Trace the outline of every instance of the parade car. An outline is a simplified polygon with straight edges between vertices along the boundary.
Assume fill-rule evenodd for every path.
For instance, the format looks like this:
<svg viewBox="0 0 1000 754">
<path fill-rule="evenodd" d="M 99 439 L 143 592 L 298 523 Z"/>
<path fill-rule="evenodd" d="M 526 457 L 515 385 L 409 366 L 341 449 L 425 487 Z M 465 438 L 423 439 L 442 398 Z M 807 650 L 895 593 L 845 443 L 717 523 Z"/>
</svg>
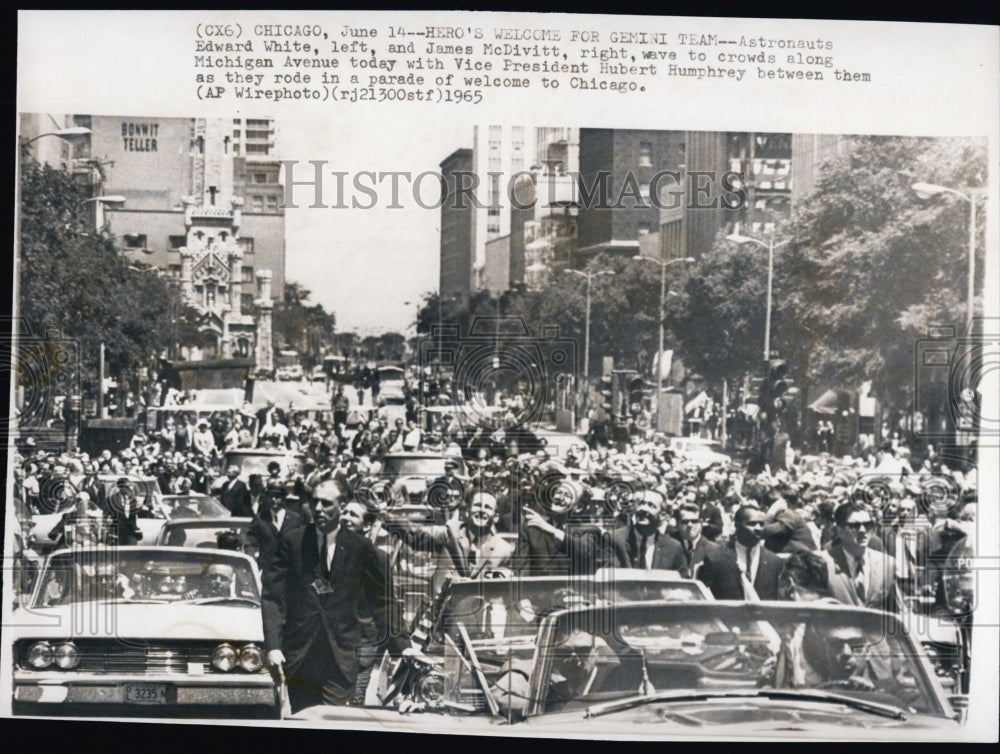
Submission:
<svg viewBox="0 0 1000 754">
<path fill-rule="evenodd" d="M 295 719 L 349 722 L 357 728 L 498 734 L 515 725 L 519 734 L 564 737 L 730 736 L 751 737 L 861 737 L 868 739 L 948 740 L 958 735 L 961 725 L 927 660 L 897 617 L 871 610 L 823 603 L 701 601 L 620 603 L 566 607 L 542 616 L 533 635 L 533 652 L 489 658 L 465 639 L 448 642 L 448 655 L 439 663 L 429 656 L 425 662 L 441 669 L 438 681 L 425 683 L 425 693 L 441 702 L 410 706 L 405 709 L 314 707 L 298 712 Z M 485 709 L 453 695 L 453 689 L 467 689 L 470 678 L 486 703 Z"/>
<path fill-rule="evenodd" d="M 426 605 L 420 613 L 416 633 L 425 633 L 426 657 L 434 658 L 439 665 L 448 655 L 447 648 L 461 645 L 466 639 L 475 650 L 488 678 L 514 655 L 530 660 L 539 623 L 546 614 L 568 606 L 623 604 L 661 600 L 683 601 L 712 599 L 712 595 L 701 582 L 682 578 L 677 571 L 614 568 L 598 570 L 594 575 L 515 576 L 507 569 L 485 572 L 482 579 L 457 578 L 450 581 L 432 604 Z M 395 695 L 420 703 L 438 704 L 444 701 L 427 694 L 428 683 L 433 690 L 435 674 L 429 664 L 413 666 L 410 660 L 395 662 L 385 657 L 379 696 L 383 703 L 392 702 Z M 452 702 L 486 709 L 486 700 L 470 678 L 465 686 L 452 688 L 448 695 Z"/>
<path fill-rule="evenodd" d="M 387 487 L 386 493 L 390 503 L 420 505 L 426 503 L 427 490 L 436 479 L 445 475 L 445 462 L 454 461 L 459 465 L 455 470 L 456 476 L 462 478 L 466 475 L 465 465 L 461 458 L 434 452 L 404 452 L 386 454 L 382 460 L 382 467 L 377 481 L 386 483 Z"/>
<path fill-rule="evenodd" d="M 668 447 L 683 461 L 689 462 L 701 468 L 705 468 L 714 464 L 723 465 L 728 465 L 732 463 L 732 457 L 722 452 L 722 445 L 717 441 L 699 437 L 674 437 L 669 440 Z"/>
<path fill-rule="evenodd" d="M 96 546 L 57 550 L 47 558 L 29 601 L 13 614 L 9 629 L 13 637 L 13 714 L 31 716 L 171 717 L 180 718 L 271 718 L 280 714 L 276 686 L 264 663 L 259 573 L 252 557 L 228 550 L 139 546 L 113 548 Z"/>
<path fill-rule="evenodd" d="M 161 507 L 170 519 L 179 518 L 188 518 L 221 517 L 229 515 L 228 509 L 213 496 L 197 493 L 182 495 L 164 495 L 161 499 Z"/>
<path fill-rule="evenodd" d="M 257 551 L 257 543 L 251 531 L 253 519 L 248 517 L 234 517 L 226 516 L 195 518 L 178 518 L 172 519 L 164 524 L 155 542 L 156 546 L 168 546 L 202 548 L 215 548 L 219 546 L 220 536 L 226 533 L 232 533 L 236 537 L 241 551 L 254 556 Z"/>
<path fill-rule="evenodd" d="M 140 505 L 137 516 L 137 526 L 142 533 L 144 542 L 150 542 L 155 539 L 163 523 L 169 516 L 169 509 L 164 507 L 162 494 L 156 478 L 137 475 L 124 475 L 128 479 Z M 32 518 L 35 523 L 33 549 L 40 554 L 49 554 L 57 543 L 49 535 L 59 522 L 63 515 L 73 507 L 72 496 L 69 496 L 65 505 L 60 505 L 52 512 L 32 514 Z M 97 478 L 97 482 L 102 488 L 105 498 L 109 499 L 117 492 L 117 482 L 123 475 L 101 474 Z M 74 475 L 69 478 L 69 489 L 74 491 L 82 485 L 83 479 L 82 475 Z"/>
</svg>

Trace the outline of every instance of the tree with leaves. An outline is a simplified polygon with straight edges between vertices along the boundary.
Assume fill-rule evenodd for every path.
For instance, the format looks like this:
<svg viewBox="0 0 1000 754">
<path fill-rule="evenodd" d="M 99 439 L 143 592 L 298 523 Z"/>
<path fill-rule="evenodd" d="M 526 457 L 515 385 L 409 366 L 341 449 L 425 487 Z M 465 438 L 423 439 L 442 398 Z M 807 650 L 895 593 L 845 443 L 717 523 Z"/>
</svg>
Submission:
<svg viewBox="0 0 1000 754">
<path fill-rule="evenodd" d="M 173 289 L 153 268 L 132 264 L 119 255 L 112 236 L 103 229 L 93 230 L 84 193 L 67 172 L 25 160 L 21 173 L 19 217 L 18 310 L 36 336 L 57 331 L 80 344 L 80 381 L 96 385 L 100 345 L 104 343 L 108 373 L 127 379 L 140 367 L 149 366 L 175 344 L 194 345 L 198 341 L 189 326 L 196 314 L 180 303 Z"/>
</svg>

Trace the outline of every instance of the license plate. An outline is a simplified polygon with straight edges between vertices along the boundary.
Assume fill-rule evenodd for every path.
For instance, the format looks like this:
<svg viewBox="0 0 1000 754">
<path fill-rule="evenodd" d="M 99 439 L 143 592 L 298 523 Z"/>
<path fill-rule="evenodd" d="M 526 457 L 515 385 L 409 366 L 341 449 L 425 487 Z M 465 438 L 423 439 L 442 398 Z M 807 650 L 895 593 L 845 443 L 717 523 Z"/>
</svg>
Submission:
<svg viewBox="0 0 1000 754">
<path fill-rule="evenodd" d="M 167 686 L 164 684 L 127 684 L 124 686 L 125 702 L 133 704 L 166 704 L 167 700 Z"/>
</svg>

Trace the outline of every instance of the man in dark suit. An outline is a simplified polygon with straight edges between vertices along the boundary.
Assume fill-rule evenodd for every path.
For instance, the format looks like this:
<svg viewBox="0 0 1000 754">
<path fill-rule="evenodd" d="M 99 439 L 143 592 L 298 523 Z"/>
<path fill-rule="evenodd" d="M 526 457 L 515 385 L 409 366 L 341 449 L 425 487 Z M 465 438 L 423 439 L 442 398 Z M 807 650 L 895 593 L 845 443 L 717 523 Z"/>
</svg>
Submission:
<svg viewBox="0 0 1000 754">
<path fill-rule="evenodd" d="M 108 516 L 110 524 L 110 535 L 120 545 L 125 546 L 138 544 L 143 535 L 137 524 L 138 511 L 140 506 L 136 492 L 127 477 L 122 477 L 117 480 L 116 491 L 111 495 L 108 501 Z"/>
<path fill-rule="evenodd" d="M 682 571 L 688 566 L 681 544 L 665 533 L 665 516 L 666 500 L 662 494 L 654 490 L 646 489 L 636 495 L 635 506 L 630 525 L 616 529 L 613 534 L 617 551 L 625 551 L 629 567 L 641 569 L 662 569 Z"/>
<path fill-rule="evenodd" d="M 381 639 L 389 639 L 389 598 L 385 574 L 372 543 L 341 525 L 341 503 L 338 495 L 332 499 L 317 499 L 314 505 L 314 523 L 281 535 L 275 555 L 264 580 L 262 607 L 265 641 L 269 664 L 282 670 L 287 682 L 290 706 L 293 712 L 316 704 L 352 704 L 359 667 L 356 651 L 362 643 L 363 627 L 359 615 L 370 615 Z"/>
<path fill-rule="evenodd" d="M 246 513 L 236 514 L 237 510 L 243 511 L 247 510 L 250 504 L 250 494 L 249 489 L 245 483 L 239 479 L 239 467 L 231 464 L 226 470 L 227 481 L 223 484 L 219 494 L 219 501 L 234 515 L 246 515 Z"/>
<path fill-rule="evenodd" d="M 875 530 L 875 522 L 868 510 L 852 502 L 847 502 L 836 508 L 835 515 L 838 543 L 822 553 L 827 563 L 829 584 L 834 598 L 843 603 L 885 611 L 898 612 L 903 608 L 903 600 L 896 582 L 896 564 L 893 557 L 870 548 L 870 539 Z"/>
<path fill-rule="evenodd" d="M 738 509 L 734 517 L 735 535 L 729 547 L 718 549 L 717 553 L 709 553 L 704 556 L 699 574 L 716 598 L 722 600 L 776 600 L 778 593 L 778 581 L 783 565 L 783 559 L 768 551 L 763 545 L 764 528 L 767 514 L 757 508 L 746 505 Z"/>
<path fill-rule="evenodd" d="M 266 518 L 270 513 L 270 504 L 261 474 L 250 474 L 246 497 L 242 500 L 238 500 L 230 510 L 233 517 L 246 517 L 255 518 L 259 516 Z"/>
<path fill-rule="evenodd" d="M 298 515 L 286 507 L 287 489 L 279 482 L 271 482 L 267 487 L 265 503 L 261 505 L 250 526 L 250 535 L 255 540 L 258 549 L 257 560 L 261 573 L 265 578 L 276 551 L 280 537 L 287 533 L 304 527 L 306 522 Z"/>
<path fill-rule="evenodd" d="M 686 562 L 686 566 L 681 572 L 688 578 L 699 578 L 699 573 L 702 563 L 706 557 L 714 557 L 719 560 L 721 547 L 703 535 L 705 524 L 702 519 L 704 511 L 695 504 L 688 503 L 681 506 L 677 512 L 677 522 L 680 539 Z"/>
</svg>

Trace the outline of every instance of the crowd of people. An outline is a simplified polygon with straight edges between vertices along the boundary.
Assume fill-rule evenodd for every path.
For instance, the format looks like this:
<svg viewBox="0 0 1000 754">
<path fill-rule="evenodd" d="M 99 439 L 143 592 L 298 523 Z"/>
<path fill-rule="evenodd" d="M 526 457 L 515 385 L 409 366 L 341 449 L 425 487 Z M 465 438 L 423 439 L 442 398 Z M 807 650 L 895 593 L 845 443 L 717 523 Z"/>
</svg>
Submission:
<svg viewBox="0 0 1000 754">
<path fill-rule="evenodd" d="M 33 516 L 60 510 L 104 518 L 119 544 L 136 543 L 134 519 L 151 502 L 140 495 L 113 502 L 96 477 L 111 474 L 127 489 L 135 478 L 153 479 L 162 494 L 213 493 L 234 516 L 251 517 L 253 548 L 263 577 L 265 634 L 272 665 L 286 669 L 295 708 L 323 702 L 359 703 L 369 669 L 353 648 L 378 637 L 395 636 L 389 585 L 423 583 L 425 600 L 431 601 L 448 579 L 525 575 L 588 574 L 603 568 L 668 569 L 702 582 L 716 599 L 821 599 L 898 612 L 919 604 L 950 605 L 946 559 L 959 543 L 972 540 L 977 498 L 975 472 L 965 474 L 933 455 L 919 469 L 898 460 L 890 442 L 865 458 L 799 457 L 786 468 L 749 474 L 742 463 L 699 465 L 673 453 L 665 437 L 649 433 L 622 446 L 592 447 L 579 440 L 567 448 L 522 452 L 502 427 L 467 426 L 445 413 L 433 432 L 379 412 L 349 433 L 342 422 L 313 419 L 267 407 L 258 425 L 261 446 L 298 451 L 303 464 L 290 475 L 278 464 L 244 481 L 238 467 L 221 468 L 223 445 L 210 441 L 212 426 L 195 427 L 188 443 L 178 444 L 176 434 L 138 432 L 129 447 L 92 457 L 80 452 L 45 453 L 24 445 L 14 457 L 15 505 L 27 529 Z M 387 454 L 420 449 L 450 457 L 443 474 L 419 481 L 387 479 L 381 472 Z M 269 440 L 266 429 L 279 426 L 287 430 L 280 442 Z M 321 650 L 307 638 L 323 631 L 330 637 Z M 316 617 L 328 609 L 335 618 L 332 625 Z M 59 532 L 35 532 L 35 536 L 53 538 Z"/>
</svg>

